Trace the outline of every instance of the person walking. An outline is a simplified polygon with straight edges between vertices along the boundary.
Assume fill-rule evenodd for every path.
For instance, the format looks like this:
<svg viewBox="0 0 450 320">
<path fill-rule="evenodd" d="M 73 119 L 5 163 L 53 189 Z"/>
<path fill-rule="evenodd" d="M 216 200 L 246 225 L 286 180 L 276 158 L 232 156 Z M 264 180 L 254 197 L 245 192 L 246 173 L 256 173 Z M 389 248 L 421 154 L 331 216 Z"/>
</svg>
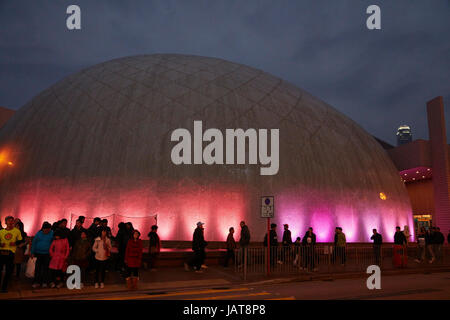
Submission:
<svg viewBox="0 0 450 320">
<path fill-rule="evenodd" d="M 89 259 L 91 255 L 92 251 L 92 246 L 88 237 L 88 231 L 86 230 L 81 232 L 80 239 L 76 240 L 71 253 L 71 259 L 72 263 L 79 266 L 81 273 L 81 288 L 83 288 L 85 283 L 87 283 L 87 268 L 89 264 Z"/>
<path fill-rule="evenodd" d="M 234 228 L 232 227 L 229 228 L 229 233 L 227 237 L 226 243 L 227 247 L 227 251 L 225 259 L 224 266 L 226 268 L 228 267 L 228 263 L 230 259 L 232 259 L 234 263 L 235 256 L 234 254 L 236 247 L 236 243 L 233 235 L 234 233 Z"/>
<path fill-rule="evenodd" d="M 435 261 L 435 255 L 433 251 L 434 237 L 434 233 L 432 228 L 426 230 L 425 237 L 425 244 L 426 250 L 429 254 L 431 258 L 429 261 L 430 265 L 431 264 Z"/>
<path fill-rule="evenodd" d="M 297 237 L 295 242 L 294 243 L 294 248 L 295 254 L 294 263 L 293 261 L 294 266 L 298 266 L 301 269 L 303 269 L 300 262 L 301 254 L 301 247 L 302 243 L 301 241 L 301 237 Z"/>
<path fill-rule="evenodd" d="M 377 229 L 373 229 L 373 234 L 370 239 L 373 241 L 373 250 L 375 265 L 380 266 L 381 260 L 381 253 L 382 239 L 382 235 L 377 232 Z"/>
<path fill-rule="evenodd" d="M 282 261 L 286 262 L 291 261 L 292 261 L 291 255 L 292 251 L 292 240 L 291 231 L 289 230 L 289 226 L 288 224 L 284 224 L 284 229 L 282 241 L 282 246 L 283 250 L 282 255 Z"/>
<path fill-rule="evenodd" d="M 422 263 L 425 259 L 426 253 L 426 231 L 424 227 L 421 227 L 417 235 L 417 257 L 414 261 L 418 263 Z"/>
<path fill-rule="evenodd" d="M 0 276 L 1 292 L 4 293 L 8 292 L 8 284 L 14 269 L 14 259 L 15 253 L 17 249 L 17 242 L 23 240 L 22 235 L 19 229 L 14 226 L 14 217 L 9 216 L 5 218 L 6 227 L 0 230 Z M 2 280 L 2 272 L 5 265 L 5 272 Z"/>
<path fill-rule="evenodd" d="M 394 235 L 394 245 L 393 262 L 394 266 L 399 267 L 406 267 L 407 262 L 406 257 L 406 247 L 407 241 L 405 236 L 403 232 L 401 231 L 399 226 L 396 226 L 396 231 Z"/>
<path fill-rule="evenodd" d="M 127 279 L 126 277 L 127 284 L 127 288 L 131 290 L 136 290 L 138 286 L 139 274 L 139 269 L 142 263 L 143 246 L 142 241 L 140 238 L 140 233 L 138 230 L 134 230 L 132 235 L 132 239 L 130 239 L 127 243 L 126 251 L 125 256 L 125 263 L 127 267 Z"/>
<path fill-rule="evenodd" d="M 157 235 L 158 226 L 154 224 L 151 228 L 151 230 L 148 235 L 149 239 L 149 261 L 148 266 L 150 269 L 150 271 L 156 271 L 157 259 L 158 261 L 159 254 L 161 250 L 161 243 L 158 233 Z"/>
<path fill-rule="evenodd" d="M 250 232 L 248 227 L 245 223 L 245 221 L 241 221 L 240 224 L 241 230 L 239 242 L 240 250 L 240 258 L 239 267 L 243 266 L 244 263 L 248 254 L 248 245 L 249 247 L 251 237 Z"/>
<path fill-rule="evenodd" d="M 192 245 L 192 249 L 194 253 L 193 259 L 189 263 L 185 263 L 185 269 L 189 272 L 189 266 L 192 266 L 196 273 L 200 273 L 204 272 L 200 269 L 207 269 L 207 267 L 204 263 L 205 258 L 206 254 L 205 253 L 205 249 L 208 243 L 204 239 L 204 231 L 203 222 L 198 222 L 197 227 L 194 232 L 193 237 Z"/>
<path fill-rule="evenodd" d="M 435 229 L 434 242 L 433 246 L 433 250 L 435 254 L 436 260 L 439 262 L 441 262 L 442 256 L 442 247 L 445 241 L 444 235 L 441 232 L 439 227 L 436 227 Z"/>
<path fill-rule="evenodd" d="M 94 251 L 95 255 L 96 270 L 95 275 L 95 288 L 99 288 L 100 283 L 100 288 L 104 288 L 104 284 L 106 269 L 107 262 L 110 256 L 111 250 L 111 241 L 108 235 L 108 231 L 105 227 L 100 230 L 100 236 L 96 238 L 92 250 Z"/>
<path fill-rule="evenodd" d="M 54 232 L 51 230 L 52 226 L 49 222 L 44 222 L 41 229 L 35 236 L 33 239 L 30 251 L 30 258 L 36 257 L 35 274 L 32 286 L 33 288 L 37 288 L 42 285 L 42 288 L 46 288 L 48 284 L 49 270 L 50 257 L 49 252 L 50 247 L 53 240 L 53 236 Z"/>
<path fill-rule="evenodd" d="M 53 288 L 55 287 L 60 288 L 63 286 L 64 272 L 67 268 L 67 259 L 70 252 L 70 248 L 68 238 L 62 238 L 62 234 L 61 230 L 57 230 L 54 235 L 54 238 L 50 246 L 49 251 L 50 259 L 49 268 L 51 276 L 51 280 L 50 287 Z"/>
<path fill-rule="evenodd" d="M 313 232 L 313 228 L 311 227 L 310 227 L 303 238 L 302 242 L 303 250 L 305 257 L 305 259 L 303 259 L 303 266 L 304 270 L 311 270 L 316 271 L 318 270 L 315 265 L 315 260 L 316 256 L 315 254 L 316 236 Z"/>
<path fill-rule="evenodd" d="M 270 227 L 271 227 L 269 236 L 270 242 L 270 265 L 273 266 L 275 265 L 275 262 L 282 263 L 278 258 L 277 251 L 278 244 L 278 240 L 276 230 L 277 225 L 273 222 Z M 266 234 L 263 241 L 264 247 L 268 246 L 267 240 L 268 242 L 267 237 L 268 235 Z"/>
</svg>

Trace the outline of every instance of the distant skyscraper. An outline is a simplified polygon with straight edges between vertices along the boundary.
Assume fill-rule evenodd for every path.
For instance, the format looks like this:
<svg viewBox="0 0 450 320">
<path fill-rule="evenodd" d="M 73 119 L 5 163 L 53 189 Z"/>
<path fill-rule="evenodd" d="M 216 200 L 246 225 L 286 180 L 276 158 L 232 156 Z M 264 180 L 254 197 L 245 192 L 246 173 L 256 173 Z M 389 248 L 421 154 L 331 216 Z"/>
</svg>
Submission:
<svg viewBox="0 0 450 320">
<path fill-rule="evenodd" d="M 402 125 L 398 128 L 397 135 L 397 146 L 408 143 L 412 141 L 412 137 L 411 128 L 407 125 Z"/>
</svg>

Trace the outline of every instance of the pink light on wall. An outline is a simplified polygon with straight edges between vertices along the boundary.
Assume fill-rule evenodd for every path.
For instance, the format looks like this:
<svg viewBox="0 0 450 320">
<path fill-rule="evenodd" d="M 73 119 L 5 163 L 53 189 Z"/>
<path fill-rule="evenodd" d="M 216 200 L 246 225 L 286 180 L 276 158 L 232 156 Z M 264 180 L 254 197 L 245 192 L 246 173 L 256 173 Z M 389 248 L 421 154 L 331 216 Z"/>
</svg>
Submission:
<svg viewBox="0 0 450 320">
<path fill-rule="evenodd" d="M 291 232 L 292 240 L 293 242 L 298 237 L 304 238 L 303 237 L 307 229 L 305 222 L 305 215 L 304 206 L 303 202 L 288 197 L 280 196 L 275 203 L 277 215 L 278 228 L 281 232 L 279 236 L 281 242 L 284 229 L 283 224 L 288 224 Z"/>
<path fill-rule="evenodd" d="M 311 227 L 313 227 L 313 231 L 316 235 L 317 239 L 317 242 L 332 242 L 334 239 L 333 217 L 330 210 L 327 208 L 322 208 L 314 211 L 311 217 Z"/>
<path fill-rule="evenodd" d="M 358 217 L 355 213 L 353 207 L 349 206 L 338 206 L 336 211 L 337 221 L 338 226 L 341 227 L 343 232 L 346 236 L 346 242 L 353 242 L 356 240 L 358 224 Z"/>
<path fill-rule="evenodd" d="M 365 235 L 367 236 L 366 241 L 370 241 L 370 238 L 373 234 L 373 229 L 377 229 L 378 234 L 383 232 L 383 231 L 381 223 L 381 216 L 374 210 L 367 210 L 364 214 L 364 218 L 362 218 L 362 224 L 364 228 Z"/>
</svg>

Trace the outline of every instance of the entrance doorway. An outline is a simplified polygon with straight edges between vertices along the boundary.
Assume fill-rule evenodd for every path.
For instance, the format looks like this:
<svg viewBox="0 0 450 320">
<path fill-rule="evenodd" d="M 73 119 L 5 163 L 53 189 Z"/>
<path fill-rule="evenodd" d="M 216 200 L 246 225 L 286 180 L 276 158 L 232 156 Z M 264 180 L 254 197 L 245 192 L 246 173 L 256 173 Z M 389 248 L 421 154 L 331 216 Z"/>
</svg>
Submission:
<svg viewBox="0 0 450 320">
<path fill-rule="evenodd" d="M 422 214 L 420 215 L 413 215 L 414 223 L 415 234 L 417 234 L 419 230 L 423 227 L 427 230 L 432 226 L 432 215 L 430 214 Z"/>
</svg>

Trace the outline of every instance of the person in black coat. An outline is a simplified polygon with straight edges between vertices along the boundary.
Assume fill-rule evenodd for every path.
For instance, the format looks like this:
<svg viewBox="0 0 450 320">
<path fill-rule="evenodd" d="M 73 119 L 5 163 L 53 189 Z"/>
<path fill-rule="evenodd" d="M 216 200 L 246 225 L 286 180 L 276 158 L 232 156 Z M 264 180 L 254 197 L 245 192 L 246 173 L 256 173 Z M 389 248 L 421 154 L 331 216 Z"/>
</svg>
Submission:
<svg viewBox="0 0 450 320">
<path fill-rule="evenodd" d="M 158 226 L 154 224 L 151 228 L 151 230 L 148 234 L 149 240 L 149 257 L 148 266 L 151 270 L 155 271 L 156 269 L 156 265 L 161 248 L 161 243 L 159 235 L 157 234 Z"/>
<path fill-rule="evenodd" d="M 381 261 L 381 253 L 382 239 L 382 235 L 377 232 L 377 229 L 373 229 L 373 234 L 370 239 L 373 240 L 373 248 L 375 264 L 379 266 Z"/>
<path fill-rule="evenodd" d="M 250 232 L 248 227 L 245 223 L 245 221 L 241 221 L 240 224 L 241 230 L 239 242 L 241 254 L 240 255 L 240 259 L 239 266 L 241 266 L 244 264 L 248 246 L 249 246 L 250 240 L 251 239 Z"/>
<path fill-rule="evenodd" d="M 438 227 L 436 227 L 434 233 L 433 250 L 435 254 L 437 262 L 438 260 L 439 262 L 442 258 L 442 247 L 445 241 L 445 239 L 444 235 L 440 232 L 440 228 Z"/>
<path fill-rule="evenodd" d="M 83 229 L 82 223 L 80 219 L 78 219 L 77 218 L 75 227 L 70 231 L 68 239 L 70 247 L 74 248 L 73 247 L 78 240 L 81 239 L 81 233 L 83 232 L 87 233 L 87 231 L 84 227 Z"/>
<path fill-rule="evenodd" d="M 100 225 L 101 221 L 101 218 L 97 217 L 95 217 L 92 224 L 91 225 L 88 229 L 88 235 L 92 244 L 93 244 L 95 239 L 100 235 L 99 232 Z"/>
<path fill-rule="evenodd" d="M 118 225 L 118 231 L 115 238 L 118 250 L 117 258 L 115 266 L 115 269 L 120 271 L 123 272 L 125 271 L 125 263 L 124 261 L 125 257 L 125 253 L 127 245 L 128 239 L 129 238 L 127 234 L 126 226 L 124 222 L 120 222 Z"/>
<path fill-rule="evenodd" d="M 193 237 L 192 245 L 192 249 L 194 253 L 193 259 L 188 262 L 190 263 L 185 263 L 185 269 L 188 270 L 190 265 L 194 268 L 195 272 L 199 273 L 204 272 L 200 269 L 206 269 L 207 267 L 204 262 L 206 255 L 205 250 L 207 243 L 204 238 L 204 226 L 203 228 L 204 223 L 198 221 L 197 226 L 194 232 Z"/>
<path fill-rule="evenodd" d="M 425 237 L 426 252 L 427 250 L 429 254 L 431 258 L 432 259 L 428 262 L 432 263 L 436 260 L 435 255 L 433 250 L 433 246 L 435 241 L 434 236 L 434 230 L 433 226 L 432 228 L 426 230 Z"/>
<path fill-rule="evenodd" d="M 313 232 L 313 228 L 311 227 L 310 227 L 303 238 L 302 242 L 303 248 L 303 254 L 305 258 L 304 260 L 303 258 L 303 267 L 305 270 L 312 269 L 316 272 L 315 263 L 315 252 L 316 236 Z"/>
<path fill-rule="evenodd" d="M 67 219 L 64 219 L 60 220 L 57 230 L 58 231 L 61 233 L 61 239 L 63 239 L 65 238 L 69 240 L 70 236 L 70 230 L 71 229 L 67 228 Z"/>
<path fill-rule="evenodd" d="M 291 246 L 292 244 L 292 240 L 291 231 L 289 230 L 289 226 L 288 224 L 284 224 L 284 229 L 282 242 L 283 246 Z"/>
<path fill-rule="evenodd" d="M 270 237 L 270 263 L 273 267 L 276 261 L 282 262 L 278 259 L 278 254 L 277 250 L 278 244 L 278 240 L 276 230 L 277 225 L 274 223 L 271 224 Z M 267 241 L 267 233 L 264 238 L 264 242 L 263 243 L 266 248 L 268 246 Z"/>
<path fill-rule="evenodd" d="M 407 241 L 405 236 L 403 232 L 401 231 L 399 226 L 397 226 L 396 229 L 396 231 L 394 235 L 394 244 L 397 245 L 406 245 Z"/>
<path fill-rule="evenodd" d="M 284 224 L 284 230 L 283 234 L 282 243 L 283 248 L 282 257 L 284 262 L 287 262 L 291 260 L 292 252 L 292 240 L 291 231 L 289 230 L 289 226 L 288 224 Z"/>
</svg>

